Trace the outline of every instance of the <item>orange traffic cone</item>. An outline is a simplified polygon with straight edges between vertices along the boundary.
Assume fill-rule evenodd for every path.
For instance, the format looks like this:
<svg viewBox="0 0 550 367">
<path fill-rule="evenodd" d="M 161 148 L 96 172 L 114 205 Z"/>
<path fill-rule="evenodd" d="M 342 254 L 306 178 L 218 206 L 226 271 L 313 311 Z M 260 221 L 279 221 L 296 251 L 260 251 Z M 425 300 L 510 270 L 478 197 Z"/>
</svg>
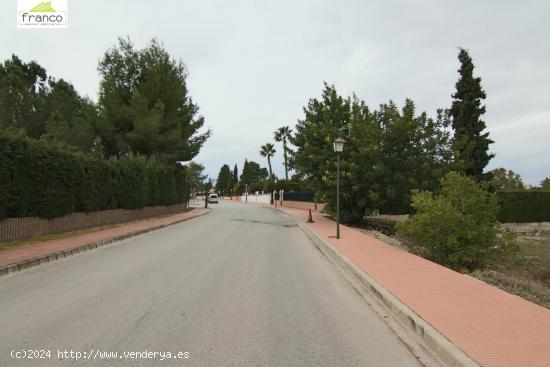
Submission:
<svg viewBox="0 0 550 367">
<path fill-rule="evenodd" d="M 309 213 L 307 223 L 314 223 L 313 219 L 312 218 L 312 213 L 311 209 L 309 209 Z"/>
</svg>

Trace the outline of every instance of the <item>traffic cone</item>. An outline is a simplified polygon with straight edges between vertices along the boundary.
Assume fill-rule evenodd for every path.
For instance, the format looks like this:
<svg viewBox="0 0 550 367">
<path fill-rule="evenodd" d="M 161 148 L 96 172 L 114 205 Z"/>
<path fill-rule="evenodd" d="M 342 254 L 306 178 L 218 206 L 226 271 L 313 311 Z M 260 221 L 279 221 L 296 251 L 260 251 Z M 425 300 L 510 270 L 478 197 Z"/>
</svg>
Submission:
<svg viewBox="0 0 550 367">
<path fill-rule="evenodd" d="M 314 223 L 313 219 L 312 218 L 312 212 L 310 208 L 309 211 L 308 219 L 307 223 Z"/>
</svg>

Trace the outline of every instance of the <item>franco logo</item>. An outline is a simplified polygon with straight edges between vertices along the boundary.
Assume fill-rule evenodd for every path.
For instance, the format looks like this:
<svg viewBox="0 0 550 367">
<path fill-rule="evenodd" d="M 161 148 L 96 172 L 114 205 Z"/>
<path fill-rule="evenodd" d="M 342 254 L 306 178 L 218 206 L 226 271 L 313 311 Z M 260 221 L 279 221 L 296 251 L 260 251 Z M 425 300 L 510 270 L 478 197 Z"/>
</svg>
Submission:
<svg viewBox="0 0 550 367">
<path fill-rule="evenodd" d="M 17 7 L 17 28 L 67 28 L 67 0 L 55 0 L 43 2 L 35 0 L 18 0 Z"/>
</svg>

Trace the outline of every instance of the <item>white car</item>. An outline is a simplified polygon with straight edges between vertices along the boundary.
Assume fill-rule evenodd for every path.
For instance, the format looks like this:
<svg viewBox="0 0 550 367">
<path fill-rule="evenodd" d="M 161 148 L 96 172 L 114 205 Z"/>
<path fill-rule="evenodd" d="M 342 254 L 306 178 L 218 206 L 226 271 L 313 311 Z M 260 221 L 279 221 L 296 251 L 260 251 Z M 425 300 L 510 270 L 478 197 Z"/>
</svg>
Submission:
<svg viewBox="0 0 550 367">
<path fill-rule="evenodd" d="M 218 203 L 218 195 L 216 194 L 209 194 L 208 198 L 208 202 L 211 203 Z"/>
</svg>

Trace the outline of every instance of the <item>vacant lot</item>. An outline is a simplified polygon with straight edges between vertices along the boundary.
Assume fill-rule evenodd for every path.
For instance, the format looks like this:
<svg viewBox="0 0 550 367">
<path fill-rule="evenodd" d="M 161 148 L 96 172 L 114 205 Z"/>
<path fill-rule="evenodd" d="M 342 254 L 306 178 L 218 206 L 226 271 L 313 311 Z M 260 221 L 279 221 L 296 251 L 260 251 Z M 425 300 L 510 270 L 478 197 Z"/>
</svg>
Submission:
<svg viewBox="0 0 550 367">
<path fill-rule="evenodd" d="M 531 235 L 520 234 L 517 239 L 519 246 L 519 252 L 510 257 L 500 260 L 489 268 L 472 272 L 470 275 L 506 291 L 515 294 L 528 300 L 550 309 L 550 232 L 545 234 Z M 422 256 L 424 251 L 417 248 L 411 248 L 390 233 L 394 233 L 395 218 L 388 219 L 383 218 L 372 225 L 379 230 L 369 229 L 360 229 L 373 235 L 384 242 Z"/>
<path fill-rule="evenodd" d="M 473 272 L 473 276 L 496 286 L 511 293 L 515 294 L 545 307 L 550 308 L 550 234 L 544 235 L 518 235 L 518 241 L 520 245 L 520 250 L 514 257 L 502 260 L 490 269 Z"/>
</svg>

